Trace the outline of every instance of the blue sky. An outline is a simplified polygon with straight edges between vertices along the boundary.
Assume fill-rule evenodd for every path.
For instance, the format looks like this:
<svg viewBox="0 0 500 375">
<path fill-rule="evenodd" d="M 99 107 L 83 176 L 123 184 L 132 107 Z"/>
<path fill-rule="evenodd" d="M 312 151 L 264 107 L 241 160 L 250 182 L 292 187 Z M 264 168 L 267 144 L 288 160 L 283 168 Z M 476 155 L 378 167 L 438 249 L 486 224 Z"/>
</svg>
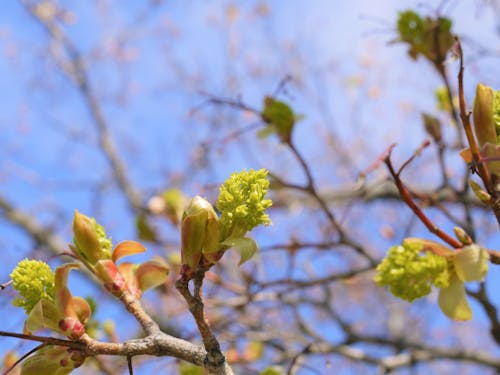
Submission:
<svg viewBox="0 0 500 375">
<path fill-rule="evenodd" d="M 394 160 L 403 161 L 424 138 L 420 123 L 420 111 L 436 112 L 433 91 L 441 82 L 426 62 L 410 62 L 404 46 L 387 44 L 396 37 L 393 24 L 398 11 L 421 4 L 416 1 L 310 1 L 269 2 L 270 15 L 257 16 L 257 0 L 238 4 L 238 14 L 233 21 L 228 19 L 229 1 L 166 2 L 150 12 L 146 4 L 130 1 L 120 3 L 60 1 L 71 13 L 65 29 L 85 59 L 92 87 L 100 102 L 119 151 L 128 168 L 129 179 L 148 196 L 171 186 L 181 187 L 188 195 L 200 194 L 215 198 L 214 187 L 235 170 L 266 167 L 287 175 L 291 180 L 304 181 L 293 157 L 273 138 L 260 142 L 252 131 L 230 143 L 221 142 L 225 136 L 255 120 L 228 108 L 199 107 L 206 99 L 200 91 L 230 98 L 240 96 L 249 104 L 260 109 L 263 97 L 273 92 L 284 75 L 291 74 L 293 79 L 284 98 L 306 118 L 296 126 L 295 138 L 320 184 L 342 187 L 352 186 L 359 171 L 368 166 L 389 143 L 398 142 Z M 46 34 L 16 1 L 2 3 L 0 18 L 0 102 L 0 194 L 47 225 L 53 226 L 65 240 L 71 241 L 70 224 L 74 208 L 97 217 L 117 241 L 135 237 L 133 218 L 123 195 L 110 180 L 109 164 L 98 148 L 95 127 L 83 97 L 60 71 L 49 52 L 58 53 L 57 46 L 50 45 Z M 499 88 L 498 56 L 478 56 L 476 46 L 499 46 L 494 11 L 478 2 L 450 1 L 444 11 L 454 19 L 457 33 L 469 36 L 464 42 L 467 61 L 466 85 L 469 102 L 478 80 Z M 0 245 L 4 250 L 2 281 L 14 266 L 34 245 L 16 228 L 3 219 L 0 223 Z M 256 234 L 263 246 L 290 239 L 290 229 L 303 230 L 305 218 L 314 217 L 314 212 L 277 212 L 270 236 L 259 230 Z M 380 223 L 364 218 L 355 209 L 352 216 L 359 219 L 359 237 L 375 238 L 373 249 L 387 247 L 393 242 L 376 238 Z M 435 156 L 429 151 L 407 175 L 417 177 L 417 182 L 436 181 L 431 168 L 418 169 Z M 133 325 L 114 302 L 105 303 L 98 317 L 121 316 L 125 328 Z M 314 264 L 318 273 L 331 271 L 329 267 L 348 267 L 350 262 L 341 257 L 331 260 Z M 75 276 L 75 289 L 84 293 L 99 293 L 94 287 Z M 341 164 L 336 158 L 339 150 L 352 150 L 353 165 Z M 479 237 L 488 246 L 495 247 L 499 236 L 491 229 Z M 164 237 L 172 243 L 178 241 L 178 232 L 163 223 Z M 322 231 L 314 226 L 301 233 L 304 239 L 314 240 Z M 23 316 L 17 316 L 0 329 L 17 331 Z M 432 319 L 438 330 L 451 327 L 437 312 Z M 387 220 L 396 223 L 406 214 L 397 211 Z M 448 62 L 453 85 L 457 63 Z M 1 305 L 9 315 L 14 311 L 6 300 Z M 280 271 L 263 270 L 265 276 L 279 276 Z M 475 308 L 480 325 L 483 319 L 481 310 Z M 460 162 L 450 153 L 450 166 Z M 415 233 L 426 234 L 423 228 L 416 224 Z M 426 14 L 432 1 L 418 10 Z M 160 253 L 165 250 L 152 246 L 151 252 Z M 452 226 L 441 218 L 440 222 L 449 230 Z M 356 221 L 346 213 L 346 224 Z M 2 348 L 11 347 L 13 341 L 2 343 Z M 374 206 L 374 213 L 388 208 Z M 404 231 L 397 231 L 396 239 L 400 239 Z M 303 268 L 296 271 L 299 276 L 305 275 Z"/>
</svg>

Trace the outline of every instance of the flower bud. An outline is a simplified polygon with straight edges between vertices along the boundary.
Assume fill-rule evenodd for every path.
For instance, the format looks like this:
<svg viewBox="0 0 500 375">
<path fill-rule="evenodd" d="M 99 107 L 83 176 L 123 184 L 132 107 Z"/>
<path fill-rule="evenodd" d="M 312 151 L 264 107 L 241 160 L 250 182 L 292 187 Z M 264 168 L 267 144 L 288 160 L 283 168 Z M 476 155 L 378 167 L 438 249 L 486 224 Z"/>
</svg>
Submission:
<svg viewBox="0 0 500 375">
<path fill-rule="evenodd" d="M 470 236 L 465 232 L 465 230 L 459 227 L 454 227 L 454 230 L 453 228 L 456 238 L 464 245 L 470 245 L 472 244 L 472 240 Z"/>
<path fill-rule="evenodd" d="M 69 339 L 75 340 L 79 339 L 85 332 L 85 327 L 79 319 L 71 317 L 65 317 L 64 319 L 60 320 L 59 324 L 59 328 L 62 333 L 66 335 Z"/>
<path fill-rule="evenodd" d="M 78 255 L 83 258 L 82 260 L 87 261 L 93 265 L 98 261 L 102 259 L 109 259 L 110 253 L 111 243 L 105 236 L 104 230 L 92 219 L 82 214 L 75 210 L 74 218 L 73 222 L 74 242 Z"/>
<path fill-rule="evenodd" d="M 188 276 L 192 274 L 198 265 L 203 252 L 212 252 L 216 251 L 219 243 L 219 219 L 212 206 L 209 202 L 199 196 L 195 196 L 189 203 L 183 214 L 181 232 L 181 237 L 182 247 L 181 251 L 182 265 L 182 272 Z"/>
<path fill-rule="evenodd" d="M 440 123 L 439 119 L 426 113 L 423 113 L 422 116 L 424 127 L 426 131 L 432 138 L 436 143 L 440 143 L 442 140 L 441 121 Z"/>
<path fill-rule="evenodd" d="M 493 116 L 493 97 L 494 99 L 493 90 L 489 87 L 478 83 L 473 108 L 473 119 L 476 137 L 481 148 L 485 143 L 497 144 L 497 136 Z"/>
<path fill-rule="evenodd" d="M 128 291 L 128 286 L 126 281 L 116 265 L 112 260 L 101 260 L 95 264 L 96 275 L 106 289 L 112 294 L 117 297 L 120 297 L 124 291 Z"/>
<path fill-rule="evenodd" d="M 478 184 L 472 180 L 469 180 L 469 184 L 473 192 L 478 199 L 485 204 L 488 205 L 491 199 L 491 196 L 485 191 L 481 188 L 479 184 Z"/>
</svg>

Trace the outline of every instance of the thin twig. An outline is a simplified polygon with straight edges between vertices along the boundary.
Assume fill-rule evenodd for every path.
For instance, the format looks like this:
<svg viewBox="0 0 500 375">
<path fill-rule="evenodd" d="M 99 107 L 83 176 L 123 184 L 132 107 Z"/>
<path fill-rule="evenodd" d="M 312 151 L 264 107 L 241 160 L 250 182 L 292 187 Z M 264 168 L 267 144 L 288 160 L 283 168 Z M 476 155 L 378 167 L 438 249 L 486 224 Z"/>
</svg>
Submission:
<svg viewBox="0 0 500 375">
<path fill-rule="evenodd" d="M 25 359 L 32 354 L 36 352 L 46 346 L 48 345 L 44 343 L 42 343 L 34 348 L 23 355 L 12 364 L 6 371 L 2 373 L 2 375 L 6 375 L 10 373 L 13 369 Z"/>
<path fill-rule="evenodd" d="M 41 25 L 54 41 L 58 42 L 68 57 L 69 61 L 68 67 L 64 65 L 60 62 L 56 61 L 61 67 L 61 71 L 65 74 L 81 93 L 88 110 L 94 121 L 98 135 L 100 146 L 111 167 L 111 171 L 119 187 L 123 192 L 129 204 L 134 211 L 143 211 L 142 199 L 140 194 L 131 183 L 127 175 L 127 170 L 125 162 L 121 159 L 116 146 L 112 138 L 109 125 L 105 117 L 101 106 L 97 99 L 90 82 L 87 70 L 83 62 L 83 59 L 79 51 L 74 44 L 65 33 L 63 28 L 59 27 L 55 21 L 40 17 L 36 9 L 36 5 L 24 0 L 20 0 L 30 15 Z"/>
<path fill-rule="evenodd" d="M 13 280 L 10 280 L 4 283 L 0 284 L 0 290 L 3 290 L 13 283 Z"/>
<path fill-rule="evenodd" d="M 127 363 L 129 374 L 129 375 L 133 375 L 134 374 L 133 370 L 132 361 L 132 356 L 127 356 Z"/>
<path fill-rule="evenodd" d="M 429 231 L 437 236 L 454 248 L 461 248 L 462 244 L 458 241 L 447 234 L 434 224 L 424 213 L 418 206 L 414 201 L 409 191 L 404 184 L 400 178 L 401 168 L 396 172 L 394 168 L 390 159 L 390 152 L 385 159 L 385 163 L 390 173 L 393 178 L 397 188 L 403 200 L 420 220 L 428 229 Z M 407 166 L 409 162 L 407 162 L 402 165 Z M 414 156 L 409 159 L 413 160 Z"/>
</svg>

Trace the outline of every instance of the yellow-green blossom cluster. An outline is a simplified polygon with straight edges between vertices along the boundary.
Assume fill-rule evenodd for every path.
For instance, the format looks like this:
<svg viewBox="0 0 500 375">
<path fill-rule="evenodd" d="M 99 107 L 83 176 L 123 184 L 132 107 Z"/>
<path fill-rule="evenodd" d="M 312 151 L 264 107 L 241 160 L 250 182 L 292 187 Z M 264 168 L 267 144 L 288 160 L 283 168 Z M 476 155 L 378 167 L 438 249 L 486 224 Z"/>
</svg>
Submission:
<svg viewBox="0 0 500 375">
<path fill-rule="evenodd" d="M 13 287 L 21 295 L 12 301 L 14 306 L 23 307 L 28 315 L 39 301 L 43 299 L 51 301 L 54 301 L 55 287 L 55 276 L 49 265 L 42 261 L 25 259 L 20 261 L 10 275 L 13 282 Z"/>
<path fill-rule="evenodd" d="M 111 254 L 112 248 L 113 246 L 111 237 L 107 237 L 104 227 L 96 222 L 95 218 L 91 218 L 91 222 L 99 240 L 99 243 L 103 251 L 109 254 Z"/>
<path fill-rule="evenodd" d="M 220 186 L 220 193 L 216 205 L 217 209 L 221 213 L 220 222 L 220 238 L 223 240 L 231 236 L 242 236 L 247 232 L 259 225 L 269 225 L 271 221 L 265 210 L 272 205 L 272 201 L 264 198 L 270 184 L 267 178 L 268 171 L 264 169 L 256 170 L 250 169 L 248 172 L 244 170 L 238 173 L 234 173 Z"/>
<path fill-rule="evenodd" d="M 450 279 L 450 266 L 448 261 L 443 257 L 428 251 L 421 255 L 422 245 L 413 245 L 405 244 L 403 245 L 391 247 L 387 255 L 377 268 L 377 273 L 374 280 L 379 286 L 388 286 L 392 294 L 400 298 L 411 302 L 430 293 L 432 285 L 441 288 L 447 287 Z"/>
</svg>

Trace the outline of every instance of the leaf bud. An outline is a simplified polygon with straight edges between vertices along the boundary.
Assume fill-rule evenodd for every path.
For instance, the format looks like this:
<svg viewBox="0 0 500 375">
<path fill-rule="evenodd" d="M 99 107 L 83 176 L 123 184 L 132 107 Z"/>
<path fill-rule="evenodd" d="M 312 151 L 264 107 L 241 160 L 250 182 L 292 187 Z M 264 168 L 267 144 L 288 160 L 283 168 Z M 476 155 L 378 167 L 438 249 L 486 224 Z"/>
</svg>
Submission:
<svg viewBox="0 0 500 375">
<path fill-rule="evenodd" d="M 181 237 L 182 247 L 181 251 L 182 265 L 182 272 L 187 275 L 191 275 L 195 270 L 199 263 L 203 252 L 211 252 L 216 251 L 219 244 L 219 219 L 214 209 L 210 203 L 200 196 L 196 196 L 190 201 L 183 214 L 181 228 Z"/>
<path fill-rule="evenodd" d="M 103 227 L 96 223 L 95 219 L 94 219 L 82 214 L 75 210 L 73 224 L 74 242 L 77 254 L 84 261 L 88 262 L 93 265 L 98 261 L 102 259 L 109 259 L 111 254 L 110 252 L 112 247 L 111 240 L 107 238 Z"/>
</svg>

